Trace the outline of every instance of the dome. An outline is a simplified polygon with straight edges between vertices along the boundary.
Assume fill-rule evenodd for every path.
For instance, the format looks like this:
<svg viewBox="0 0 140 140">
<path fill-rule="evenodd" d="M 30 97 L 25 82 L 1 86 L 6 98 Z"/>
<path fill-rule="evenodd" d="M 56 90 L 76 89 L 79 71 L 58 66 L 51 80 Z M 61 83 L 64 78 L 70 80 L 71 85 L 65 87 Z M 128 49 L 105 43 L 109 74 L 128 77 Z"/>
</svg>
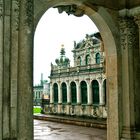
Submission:
<svg viewBox="0 0 140 140">
<path fill-rule="evenodd" d="M 69 57 L 68 59 L 65 55 L 65 52 L 66 54 L 65 49 L 63 44 L 61 47 L 60 53 L 60 57 L 55 60 L 56 64 L 61 67 L 69 67 L 70 63 Z"/>
</svg>

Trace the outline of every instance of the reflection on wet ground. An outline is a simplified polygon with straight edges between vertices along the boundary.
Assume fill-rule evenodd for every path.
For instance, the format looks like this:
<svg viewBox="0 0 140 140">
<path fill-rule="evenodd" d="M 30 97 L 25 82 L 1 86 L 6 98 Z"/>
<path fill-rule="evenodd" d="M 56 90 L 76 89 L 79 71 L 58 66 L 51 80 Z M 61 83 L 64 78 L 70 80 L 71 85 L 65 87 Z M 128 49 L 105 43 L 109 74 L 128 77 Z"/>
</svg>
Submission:
<svg viewBox="0 0 140 140">
<path fill-rule="evenodd" d="M 34 140 L 106 140 L 106 130 L 94 128 L 92 128 L 80 126 L 71 125 L 67 124 L 52 122 L 38 120 L 34 120 Z"/>
</svg>

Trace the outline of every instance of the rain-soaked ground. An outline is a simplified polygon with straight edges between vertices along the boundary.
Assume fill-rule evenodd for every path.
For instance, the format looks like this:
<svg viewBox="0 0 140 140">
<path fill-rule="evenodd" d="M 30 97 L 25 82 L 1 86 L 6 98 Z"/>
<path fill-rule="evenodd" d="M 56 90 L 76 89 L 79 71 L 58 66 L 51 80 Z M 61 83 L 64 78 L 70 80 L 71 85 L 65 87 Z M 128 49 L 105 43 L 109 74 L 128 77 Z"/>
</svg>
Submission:
<svg viewBox="0 0 140 140">
<path fill-rule="evenodd" d="M 102 129 L 93 128 L 89 127 L 80 126 L 65 124 L 61 123 L 53 122 L 38 120 L 34 120 L 34 140 L 107 140 L 106 135 L 106 130 Z"/>
</svg>

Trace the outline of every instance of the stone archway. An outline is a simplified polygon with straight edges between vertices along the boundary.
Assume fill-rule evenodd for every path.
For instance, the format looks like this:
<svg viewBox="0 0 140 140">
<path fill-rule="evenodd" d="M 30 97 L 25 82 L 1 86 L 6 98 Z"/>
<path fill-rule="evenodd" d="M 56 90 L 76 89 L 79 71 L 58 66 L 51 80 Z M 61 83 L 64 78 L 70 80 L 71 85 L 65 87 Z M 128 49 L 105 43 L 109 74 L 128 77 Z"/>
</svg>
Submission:
<svg viewBox="0 0 140 140">
<path fill-rule="evenodd" d="M 47 0 L 42 3 L 40 3 L 37 1 L 35 1 L 34 6 L 34 12 L 35 10 L 34 16 L 35 26 L 36 28 L 37 24 L 41 17 L 49 8 L 58 6 L 75 5 L 83 11 L 86 15 L 90 17 L 93 22 L 95 23 L 101 34 L 104 44 L 106 55 L 106 63 L 107 83 L 107 87 L 108 87 L 107 91 L 108 97 L 107 101 L 108 105 L 108 119 L 109 117 L 107 124 L 107 135 L 108 139 L 112 138 L 114 140 L 118 140 L 119 138 L 120 132 L 119 128 L 120 126 L 119 121 L 120 123 L 119 116 L 119 108 L 120 102 L 118 105 L 119 99 L 119 93 L 121 89 L 122 88 L 118 86 L 120 81 L 121 81 L 119 71 L 118 65 L 120 65 L 121 61 L 121 57 L 119 57 L 119 42 L 118 44 L 119 36 L 119 32 L 117 26 L 116 26 L 114 21 L 108 11 L 104 8 L 100 6 L 91 7 L 84 4 L 83 3 L 82 1 L 78 1 L 72 0 L 68 2 L 69 1 L 63 0 L 59 1 L 55 0 L 48 2 Z M 115 128 L 112 132 L 112 127 Z M 114 11 L 110 11 L 113 13 L 114 15 Z"/>
<path fill-rule="evenodd" d="M 139 92 L 140 82 L 140 76 L 139 72 L 140 64 L 140 38 L 138 38 L 140 35 L 140 0 L 120 0 L 116 1 L 110 0 L 106 1 L 80 0 L 14 0 L 0 0 L 0 113 L 0 136 L 0 140 L 12 139 L 25 140 L 33 140 L 33 123 L 32 104 L 33 94 L 32 90 L 33 84 L 33 43 L 34 31 L 38 22 L 43 14 L 51 7 L 65 5 L 75 5 L 79 8 L 84 11 L 84 14 L 88 15 L 98 28 L 101 34 L 104 43 L 106 55 L 107 89 L 108 118 L 107 127 L 107 140 L 113 140 L 140 139 L 140 134 L 136 133 L 140 130 L 140 96 Z M 118 20 L 119 16 L 120 23 Z"/>
</svg>

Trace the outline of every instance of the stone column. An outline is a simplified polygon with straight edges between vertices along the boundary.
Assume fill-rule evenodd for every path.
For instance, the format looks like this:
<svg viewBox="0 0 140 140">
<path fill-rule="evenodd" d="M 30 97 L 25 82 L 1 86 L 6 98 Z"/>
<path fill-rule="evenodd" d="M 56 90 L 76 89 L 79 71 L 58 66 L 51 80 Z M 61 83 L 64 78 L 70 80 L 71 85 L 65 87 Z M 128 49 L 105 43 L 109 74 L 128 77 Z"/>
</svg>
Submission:
<svg viewBox="0 0 140 140">
<path fill-rule="evenodd" d="M 19 40 L 18 63 L 18 115 L 17 119 L 18 123 L 18 140 L 32 140 L 33 138 L 33 0 L 23 0 L 21 1 L 20 2 L 20 12 L 19 31 Z"/>
<path fill-rule="evenodd" d="M 136 47 L 135 48 L 134 55 L 135 53 L 134 62 L 135 62 L 134 64 L 135 70 L 134 68 L 134 73 L 135 81 L 134 79 L 135 83 L 135 111 L 136 127 L 137 131 L 140 131 L 140 90 L 139 92 L 140 84 L 140 12 L 138 15 L 134 16 L 135 23 L 138 25 L 138 29 L 137 38 L 138 41 L 136 42 L 138 42 Z"/>
<path fill-rule="evenodd" d="M 66 81 L 67 89 L 67 114 L 70 115 L 71 103 L 71 90 L 69 82 L 69 80 Z"/>
<path fill-rule="evenodd" d="M 60 84 L 60 80 L 58 83 L 58 103 L 61 104 L 62 104 L 62 89 Z"/>
<path fill-rule="evenodd" d="M 92 95 L 93 97 L 92 93 L 91 89 L 92 91 L 91 86 L 90 80 L 87 80 L 87 91 L 88 101 L 88 105 L 92 105 L 93 101 L 92 98 L 93 100 Z"/>
<path fill-rule="evenodd" d="M 70 104 L 71 102 L 71 92 L 70 88 L 69 81 L 67 81 L 67 103 Z"/>
<path fill-rule="evenodd" d="M 0 140 L 2 140 L 2 131 L 3 127 L 2 122 L 2 111 L 3 113 L 2 109 L 3 99 L 2 101 L 3 97 L 3 0 L 0 0 L 0 113 L 1 111 L 0 116 Z"/>
<path fill-rule="evenodd" d="M 53 90 L 54 92 L 53 86 L 51 81 L 50 84 L 50 104 L 53 104 L 54 102 L 54 93 Z"/>
<path fill-rule="evenodd" d="M 104 105 L 105 104 L 105 100 L 103 88 L 103 81 L 101 79 L 101 82 L 99 84 L 99 103 L 100 105 Z"/>
<path fill-rule="evenodd" d="M 4 2 L 4 18 L 3 22 L 4 26 L 3 27 L 4 30 L 3 34 L 4 32 L 3 41 L 4 44 L 3 49 L 3 56 L 4 54 L 3 61 L 3 99 L 2 97 L 3 101 L 3 131 L 2 130 L 3 134 L 3 139 L 9 139 L 10 137 L 10 77 L 11 79 L 10 74 L 10 55 L 11 39 L 11 19 L 10 15 L 11 11 L 11 1 L 9 0 L 5 1 Z"/>
<path fill-rule="evenodd" d="M 19 2 L 17 0 L 13 0 L 12 3 L 12 10 L 11 15 L 12 13 L 11 26 L 12 24 L 11 33 L 12 33 L 11 36 L 11 60 L 10 58 L 11 62 L 10 61 L 11 65 L 11 82 L 10 80 L 11 89 L 10 87 L 11 93 L 11 100 L 10 98 L 11 102 L 10 105 L 11 109 L 10 116 L 11 114 L 10 120 L 11 118 L 11 125 L 10 123 L 11 129 L 11 139 L 15 139 L 17 136 L 17 98 L 18 94 L 17 93 L 18 77 L 18 70 L 17 72 L 18 68 L 18 43 L 19 43 L 18 41 L 19 37 L 18 39 L 19 22 Z"/>
<path fill-rule="evenodd" d="M 139 34 L 139 56 L 140 54 L 140 12 L 138 15 L 134 16 L 135 23 L 138 25 L 139 32 L 138 30 Z"/>
<path fill-rule="evenodd" d="M 76 86 L 77 98 L 77 104 L 81 104 L 81 96 L 80 87 L 79 80 L 76 80 Z"/>
<path fill-rule="evenodd" d="M 134 106 L 134 67 L 134 49 L 136 41 L 135 39 L 136 35 L 135 25 L 133 19 L 132 19 L 128 17 L 122 17 L 120 21 L 120 35 L 122 51 L 122 91 L 122 100 L 123 98 L 122 105 L 122 114 L 123 112 L 122 119 L 122 140 L 126 140 L 134 139 L 135 137 L 135 120 L 134 113 L 135 115 Z"/>
</svg>

